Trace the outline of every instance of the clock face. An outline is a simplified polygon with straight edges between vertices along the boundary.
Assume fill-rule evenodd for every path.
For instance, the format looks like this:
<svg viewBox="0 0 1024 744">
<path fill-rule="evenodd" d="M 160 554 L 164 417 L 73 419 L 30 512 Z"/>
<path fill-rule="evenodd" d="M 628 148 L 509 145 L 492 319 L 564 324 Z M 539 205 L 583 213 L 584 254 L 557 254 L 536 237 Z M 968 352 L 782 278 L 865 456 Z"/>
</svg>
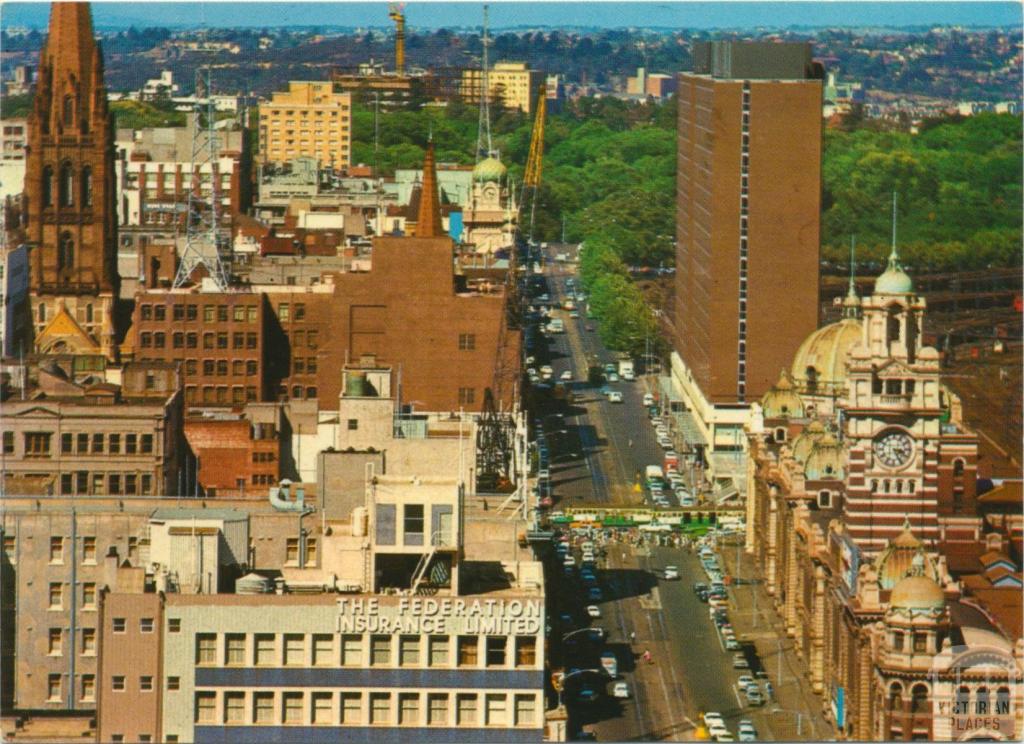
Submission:
<svg viewBox="0 0 1024 744">
<path fill-rule="evenodd" d="M 905 432 L 897 430 L 889 430 L 884 432 L 875 439 L 873 449 L 876 458 L 886 466 L 892 468 L 903 466 L 909 462 L 913 454 L 914 446 L 912 438 Z"/>
</svg>

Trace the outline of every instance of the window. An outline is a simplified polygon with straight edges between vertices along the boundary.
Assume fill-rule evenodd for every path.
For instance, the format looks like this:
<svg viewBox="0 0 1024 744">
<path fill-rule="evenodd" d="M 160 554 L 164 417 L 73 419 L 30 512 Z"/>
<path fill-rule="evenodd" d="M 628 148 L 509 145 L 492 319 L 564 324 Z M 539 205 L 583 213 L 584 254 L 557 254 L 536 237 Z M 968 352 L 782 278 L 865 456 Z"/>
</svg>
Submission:
<svg viewBox="0 0 1024 744">
<path fill-rule="evenodd" d="M 428 694 L 427 713 L 427 725 L 447 725 L 448 721 L 449 697 L 447 694 L 432 693 Z"/>
<path fill-rule="evenodd" d="M 179 633 L 181 629 L 181 618 L 168 618 L 168 633 Z"/>
<path fill-rule="evenodd" d="M 79 454 L 87 454 L 88 452 L 90 436 L 86 433 L 79 433 L 76 438 L 76 452 Z"/>
<path fill-rule="evenodd" d="M 313 655 L 312 664 L 315 666 L 329 666 L 333 664 L 333 636 L 328 634 L 314 634 L 312 640 L 312 649 Z"/>
<path fill-rule="evenodd" d="M 245 342 L 245 334 L 241 332 L 234 332 L 232 335 L 232 348 L 238 350 L 244 348 Z"/>
<path fill-rule="evenodd" d="M 254 657 L 255 665 L 260 666 L 271 666 L 276 664 L 276 655 L 275 636 L 272 634 L 255 634 L 254 639 L 255 648 Z"/>
<path fill-rule="evenodd" d="M 59 205 L 62 207 L 72 207 L 74 202 L 73 197 L 73 169 L 70 163 L 64 163 L 61 167 L 58 185 L 58 193 Z M 69 268 L 69 264 L 64 267 Z"/>
<path fill-rule="evenodd" d="M 819 492 L 818 505 L 822 508 L 831 508 L 831 492 L 824 490 Z"/>
<path fill-rule="evenodd" d="M 94 609 L 96 604 L 96 584 L 92 582 L 87 582 L 82 584 L 82 599 L 83 609 Z"/>
<path fill-rule="evenodd" d="M 535 724 L 537 715 L 536 697 L 533 695 L 515 695 L 515 719 L 514 724 L 517 726 L 531 726 Z"/>
<path fill-rule="evenodd" d="M 257 320 L 257 313 L 258 311 L 256 306 L 247 306 L 246 310 L 247 318 L 248 323 L 255 323 Z"/>
<path fill-rule="evenodd" d="M 918 632 L 913 634 L 913 651 L 916 653 L 925 653 L 927 646 L 927 634 Z"/>
<path fill-rule="evenodd" d="M 479 662 L 478 659 L 478 647 L 479 645 L 477 636 L 458 636 L 458 666 L 477 666 Z"/>
<path fill-rule="evenodd" d="M 432 667 L 449 665 L 450 645 L 448 636 L 431 636 L 429 640 L 430 655 L 429 662 Z"/>
<path fill-rule="evenodd" d="M 458 335 L 458 349 L 461 351 L 470 351 L 475 350 L 475 334 L 465 333 Z"/>
<path fill-rule="evenodd" d="M 408 504 L 404 506 L 404 525 L 405 545 L 423 545 L 424 521 L 424 506 L 421 504 Z"/>
<path fill-rule="evenodd" d="M 48 654 L 52 656 L 58 656 L 62 655 L 62 640 L 63 636 L 62 629 L 58 628 L 50 628 L 48 636 Z"/>
<path fill-rule="evenodd" d="M 505 636 L 488 636 L 486 639 L 486 664 L 488 667 L 499 666 L 504 666 L 506 662 L 506 650 L 507 640 Z"/>
<path fill-rule="evenodd" d="M 399 708 L 398 712 L 399 716 L 398 725 L 412 726 L 419 725 L 420 721 L 420 697 L 418 693 L 401 693 L 399 696 Z"/>
<path fill-rule="evenodd" d="M 126 633 L 126 618 L 116 618 L 116 617 L 112 619 L 112 629 L 114 633 Z"/>
<path fill-rule="evenodd" d="M 342 655 L 341 662 L 342 666 L 362 666 L 362 636 L 358 635 L 347 635 L 342 636 L 341 642 L 342 646 Z"/>
<path fill-rule="evenodd" d="M 144 692 L 148 692 L 153 690 L 153 677 L 149 675 L 144 675 L 139 677 L 139 689 Z"/>
<path fill-rule="evenodd" d="M 140 618 L 140 633 L 152 633 L 154 629 L 154 618 Z"/>
<path fill-rule="evenodd" d="M 210 350 L 214 348 L 214 341 L 215 337 L 214 333 L 210 332 L 203 333 L 203 349 Z"/>
<path fill-rule="evenodd" d="M 53 207 L 53 167 L 48 165 L 44 167 L 42 175 L 42 207 Z"/>
<path fill-rule="evenodd" d="M 153 451 L 153 434 L 142 434 L 140 438 L 140 451 L 144 454 L 151 454 Z"/>
<path fill-rule="evenodd" d="M 186 335 L 186 348 L 193 349 L 198 348 L 198 334 L 195 332 L 187 332 Z M 191 373 L 194 374 L 195 372 L 195 365 L 193 364 L 191 369 Z"/>
<path fill-rule="evenodd" d="M 137 442 L 138 438 L 136 434 L 125 434 L 125 454 L 136 454 L 137 450 Z"/>
<path fill-rule="evenodd" d="M 116 675 L 112 677 L 112 691 L 125 691 L 126 687 L 125 676 L 121 675 Z"/>
<path fill-rule="evenodd" d="M 459 405 L 464 405 L 473 404 L 475 399 L 475 392 L 473 388 L 459 387 L 458 399 Z"/>
<path fill-rule="evenodd" d="M 378 725 L 390 723 L 390 693 L 370 693 L 370 724 Z"/>
<path fill-rule="evenodd" d="M 46 432 L 26 432 L 24 435 L 24 453 L 26 457 L 50 457 L 50 444 L 51 434 Z"/>
<path fill-rule="evenodd" d="M 278 307 L 278 317 L 281 322 L 286 322 L 290 320 L 290 311 L 289 304 L 285 303 L 281 303 Z"/>
<path fill-rule="evenodd" d="M 169 676 L 167 679 L 167 689 L 170 691 L 178 691 L 180 688 L 180 678 L 176 676 Z"/>
<path fill-rule="evenodd" d="M 286 550 L 285 563 L 288 565 L 298 565 L 299 545 L 299 538 L 286 538 Z"/>
<path fill-rule="evenodd" d="M 215 306 L 209 305 L 205 305 L 203 309 L 204 321 L 206 323 L 213 323 L 215 318 Z"/>
<path fill-rule="evenodd" d="M 900 631 L 895 631 L 893 635 L 893 647 L 895 651 L 903 651 L 904 647 L 904 633 Z"/>
<path fill-rule="evenodd" d="M 507 696 L 504 694 L 486 694 L 486 718 L 485 725 L 491 726 L 500 725 L 502 726 L 507 725 Z"/>
<path fill-rule="evenodd" d="M 285 692 L 283 695 L 283 701 L 282 722 L 286 724 L 299 724 L 303 723 L 303 693 L 299 692 Z"/>
<path fill-rule="evenodd" d="M 217 318 L 218 322 L 227 322 L 229 318 L 228 307 L 225 305 L 219 305 L 217 308 Z"/>
<path fill-rule="evenodd" d="M 305 542 L 305 547 L 304 566 L 308 567 L 316 564 L 317 552 L 317 542 L 315 538 L 307 538 Z M 269 456 L 267 461 L 273 461 L 273 453 L 264 453 Z"/>
<path fill-rule="evenodd" d="M 224 723 L 229 724 L 241 724 L 245 723 L 245 696 L 244 692 L 233 692 L 229 691 L 224 693 Z"/>
<path fill-rule="evenodd" d="M 53 702 L 59 702 L 61 698 L 62 678 L 62 674 L 50 674 L 48 677 L 48 701 Z"/>
<path fill-rule="evenodd" d="M 305 663 L 305 639 L 303 635 L 299 634 L 284 634 L 284 664 L 287 666 L 303 666 Z"/>
<path fill-rule="evenodd" d="M 362 697 L 361 693 L 353 692 L 343 692 L 341 695 L 341 724 L 358 724 L 362 723 Z"/>
<path fill-rule="evenodd" d="M 376 666 L 387 665 L 391 663 L 391 636 L 383 635 L 376 635 L 371 637 L 371 665 Z"/>
<path fill-rule="evenodd" d="M 195 722 L 200 723 L 216 723 L 216 696 L 214 692 L 204 691 L 196 692 L 195 703 Z"/>
<path fill-rule="evenodd" d="M 332 709 L 333 705 L 333 694 L 329 692 L 313 692 L 311 698 L 311 715 L 313 724 L 331 724 L 333 721 Z"/>
<path fill-rule="evenodd" d="M 255 724 L 270 724 L 274 722 L 273 718 L 274 710 L 274 693 L 270 692 L 255 692 L 253 695 L 253 719 Z"/>
<path fill-rule="evenodd" d="M 82 628 L 82 655 L 95 655 L 96 651 L 96 630 L 93 628 Z"/>
<path fill-rule="evenodd" d="M 457 725 L 461 726 L 474 725 L 477 723 L 477 694 L 457 694 Z"/>
<path fill-rule="evenodd" d="M 531 667 L 535 665 L 536 661 L 536 639 L 531 636 L 527 637 L 518 637 L 515 639 L 516 657 L 516 667 Z"/>
<path fill-rule="evenodd" d="M 198 665 L 212 665 L 216 664 L 216 635 L 211 633 L 205 633 L 196 635 L 196 659 L 195 663 Z"/>
<path fill-rule="evenodd" d="M 418 666 L 420 662 L 420 637 L 416 635 L 404 635 L 399 637 L 399 662 L 400 666 Z"/>
<path fill-rule="evenodd" d="M 81 680 L 81 700 L 84 701 L 91 702 L 95 700 L 95 675 L 91 674 L 83 674 Z"/>
<path fill-rule="evenodd" d="M 63 587 L 62 583 L 55 582 L 49 584 L 49 609 L 62 609 L 63 603 Z"/>
<path fill-rule="evenodd" d="M 13 454 L 14 450 L 14 432 L 10 431 L 5 431 L 3 434 L 3 454 Z"/>
<path fill-rule="evenodd" d="M 294 317 L 296 321 L 305 319 L 305 304 L 296 304 L 294 308 Z"/>
<path fill-rule="evenodd" d="M 225 665 L 234 666 L 241 666 L 245 664 L 245 642 L 246 638 L 244 634 L 227 634 L 225 637 Z"/>
</svg>

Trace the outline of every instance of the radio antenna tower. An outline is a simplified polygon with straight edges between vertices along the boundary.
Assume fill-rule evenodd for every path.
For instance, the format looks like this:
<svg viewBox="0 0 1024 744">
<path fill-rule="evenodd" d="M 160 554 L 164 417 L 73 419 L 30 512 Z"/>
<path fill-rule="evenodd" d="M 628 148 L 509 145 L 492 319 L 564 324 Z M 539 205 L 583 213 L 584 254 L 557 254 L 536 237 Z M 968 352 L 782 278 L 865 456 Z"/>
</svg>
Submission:
<svg viewBox="0 0 1024 744">
<path fill-rule="evenodd" d="M 188 199 L 185 246 L 182 252 L 173 287 L 179 288 L 189 283 L 192 274 L 197 267 L 204 266 L 209 276 L 221 291 L 227 290 L 229 279 L 222 255 L 230 250 L 227 240 L 220 232 L 220 178 L 217 159 L 218 143 L 215 132 L 215 113 L 210 76 L 210 67 L 196 71 L 195 96 L 196 100 L 193 111 L 191 168 L 192 178 Z M 203 176 L 208 173 L 210 180 L 209 193 L 204 195 L 202 186 Z M 206 100 L 204 111 L 203 96 Z"/>
<path fill-rule="evenodd" d="M 478 139 L 476 151 L 476 159 L 478 163 L 485 158 L 490 157 L 493 151 L 491 132 L 489 102 L 490 95 L 489 78 L 489 54 L 488 49 L 491 43 L 488 32 L 488 5 L 484 4 L 483 11 L 482 60 L 479 121 L 478 128 Z"/>
</svg>

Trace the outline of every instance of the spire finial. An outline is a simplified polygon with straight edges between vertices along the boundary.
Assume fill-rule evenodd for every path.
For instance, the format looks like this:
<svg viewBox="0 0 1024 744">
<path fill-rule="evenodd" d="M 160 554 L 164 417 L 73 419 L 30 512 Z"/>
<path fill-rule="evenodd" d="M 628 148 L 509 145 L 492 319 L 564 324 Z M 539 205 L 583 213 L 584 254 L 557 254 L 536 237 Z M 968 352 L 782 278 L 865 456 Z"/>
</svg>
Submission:
<svg viewBox="0 0 1024 744">
<path fill-rule="evenodd" d="M 850 270 L 848 292 L 843 304 L 845 317 L 856 319 L 858 316 L 858 310 L 860 301 L 856 291 L 855 274 L 855 236 L 851 234 L 850 251 Z"/>
<path fill-rule="evenodd" d="M 894 189 L 892 196 L 892 228 L 891 251 L 889 259 L 890 263 L 894 263 L 898 264 L 899 259 L 897 247 L 897 193 Z"/>
</svg>

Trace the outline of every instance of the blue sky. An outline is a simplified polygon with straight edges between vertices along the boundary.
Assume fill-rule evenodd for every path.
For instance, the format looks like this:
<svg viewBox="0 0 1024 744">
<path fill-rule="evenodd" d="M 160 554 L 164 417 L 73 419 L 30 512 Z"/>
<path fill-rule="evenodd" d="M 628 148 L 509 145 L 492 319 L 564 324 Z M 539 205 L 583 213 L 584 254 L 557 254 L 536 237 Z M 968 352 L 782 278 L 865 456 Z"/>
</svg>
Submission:
<svg viewBox="0 0 1024 744">
<path fill-rule="evenodd" d="M 491 0 L 491 25 L 495 28 L 522 26 L 580 26 L 603 27 L 654 26 L 678 28 L 738 28 L 804 26 L 862 27 L 867 26 L 956 25 L 972 26 L 1021 25 L 1022 5 L 1017 2 L 831 2 L 819 0 L 810 2 L 507 2 Z M 134 2 L 100 2 L 93 5 L 95 24 L 100 27 L 155 26 L 293 26 L 316 25 L 389 27 L 385 3 L 347 2 L 284 3 L 280 2 Z M 406 6 L 407 25 L 412 28 L 460 27 L 478 25 L 482 16 L 482 2 L 410 2 Z M 49 7 L 47 3 L 3 2 L 0 6 L 0 26 L 24 25 L 45 27 Z"/>
</svg>

